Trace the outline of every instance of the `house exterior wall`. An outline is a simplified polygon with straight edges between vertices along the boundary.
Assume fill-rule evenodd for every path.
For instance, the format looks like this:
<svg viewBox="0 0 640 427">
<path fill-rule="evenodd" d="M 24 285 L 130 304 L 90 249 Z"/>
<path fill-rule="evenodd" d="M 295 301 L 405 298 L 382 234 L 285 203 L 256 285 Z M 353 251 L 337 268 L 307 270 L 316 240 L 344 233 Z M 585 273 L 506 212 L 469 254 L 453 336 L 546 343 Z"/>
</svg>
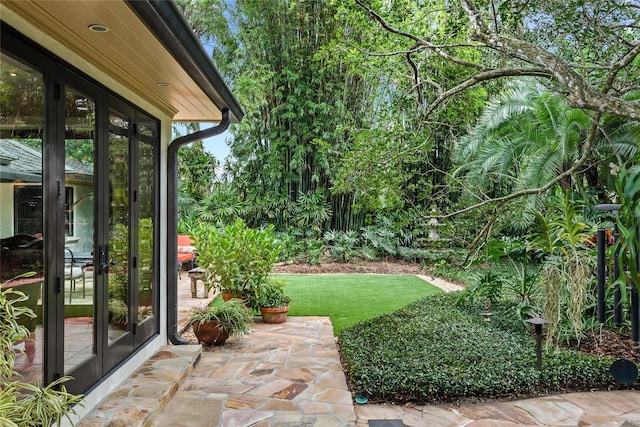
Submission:
<svg viewBox="0 0 640 427">
<path fill-rule="evenodd" d="M 159 328 L 159 334 L 140 349 L 108 377 L 91 390 L 86 396 L 83 407 L 76 408 L 77 414 L 72 417 L 72 421 L 64 420 L 62 426 L 70 426 L 76 423 L 122 382 L 122 379 L 128 377 L 163 345 L 167 344 L 167 303 L 167 280 L 166 276 L 167 256 L 167 221 L 166 217 L 167 207 L 167 168 L 166 164 L 167 148 L 171 140 L 172 132 L 172 117 L 145 99 L 133 93 L 105 73 L 46 35 L 7 9 L 2 9 L 2 20 L 18 30 L 26 37 L 37 43 L 74 67 L 85 73 L 108 89 L 160 120 L 160 185 L 159 192 L 160 196 L 159 239 L 158 245 L 159 253 L 159 281 L 157 285 L 160 292 L 160 303 L 158 308 Z M 9 185 L 2 185 L 0 189 L 0 200 L 9 200 L 13 203 L 13 188 Z M 11 231 L 4 229 L 12 226 L 10 219 L 0 218 L 1 234 L 11 235 Z"/>
</svg>

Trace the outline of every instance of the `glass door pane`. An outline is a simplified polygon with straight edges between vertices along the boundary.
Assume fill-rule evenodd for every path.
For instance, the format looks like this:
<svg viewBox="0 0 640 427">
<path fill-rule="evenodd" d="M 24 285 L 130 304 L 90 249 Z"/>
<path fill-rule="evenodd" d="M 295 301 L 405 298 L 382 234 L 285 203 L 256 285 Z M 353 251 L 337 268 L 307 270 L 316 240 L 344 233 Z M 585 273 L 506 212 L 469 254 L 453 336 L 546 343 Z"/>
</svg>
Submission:
<svg viewBox="0 0 640 427">
<path fill-rule="evenodd" d="M 154 149 L 153 144 L 155 137 L 153 130 L 143 125 L 139 125 L 138 155 L 139 159 L 138 176 L 138 254 L 139 261 L 138 276 L 138 320 L 140 324 L 154 315 L 154 302 L 156 298 L 156 292 L 154 288 L 154 198 L 155 191 L 154 168 Z"/>
<path fill-rule="evenodd" d="M 66 113 L 65 118 L 65 208 L 64 222 L 65 250 L 64 281 L 65 302 L 64 343 L 65 375 L 69 373 L 96 355 L 96 279 L 94 275 L 94 154 L 96 139 L 95 104 L 92 99 L 81 93 L 72 89 L 66 89 L 65 94 Z"/>
<path fill-rule="evenodd" d="M 129 305 L 130 298 L 129 285 L 131 278 L 129 263 L 130 234 L 129 213 L 129 150 L 130 124 L 128 118 L 113 111 L 109 114 L 108 171 L 108 181 L 109 185 L 108 204 L 109 213 L 108 224 L 108 257 L 110 265 L 108 271 L 108 299 L 109 321 L 108 346 L 112 345 L 119 340 L 123 339 L 130 329 L 131 323 Z"/>
<path fill-rule="evenodd" d="M 28 382 L 43 379 L 43 311 L 43 294 L 45 250 L 43 236 L 43 216 L 44 204 L 42 187 L 43 165 L 43 134 L 45 89 L 42 74 L 4 54 L 0 54 L 0 160 L 0 283 L 5 291 L 9 289 L 23 292 L 29 299 L 16 304 L 32 309 L 37 316 L 33 319 L 22 315 L 16 322 L 27 329 L 29 336 L 14 345 L 15 364 L 14 369 Z M 30 272 L 32 276 L 15 279 L 19 275 Z"/>
</svg>

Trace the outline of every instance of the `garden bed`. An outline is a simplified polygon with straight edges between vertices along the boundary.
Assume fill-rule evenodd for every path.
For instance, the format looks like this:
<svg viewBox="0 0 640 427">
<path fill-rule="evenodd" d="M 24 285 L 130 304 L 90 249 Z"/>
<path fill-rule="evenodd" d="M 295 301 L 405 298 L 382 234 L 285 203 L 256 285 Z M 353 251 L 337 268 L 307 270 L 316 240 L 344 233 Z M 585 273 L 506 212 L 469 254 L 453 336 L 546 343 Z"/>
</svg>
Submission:
<svg viewBox="0 0 640 427">
<path fill-rule="evenodd" d="M 523 328 L 516 332 L 510 328 L 504 330 L 496 323 L 483 321 L 480 307 L 456 306 L 457 296 L 449 294 L 426 297 L 399 310 L 391 315 L 383 315 L 346 329 L 340 334 L 339 341 L 346 373 L 353 393 L 369 398 L 369 402 L 404 403 L 464 403 L 498 399 L 505 400 L 562 392 L 640 388 L 640 381 L 629 386 L 616 384 L 608 370 L 612 362 L 623 354 L 587 353 L 564 348 L 545 348 L 543 356 L 543 368 L 540 372 L 536 369 L 535 342 L 529 331 Z M 600 350 L 610 347 L 601 345 Z"/>
<path fill-rule="evenodd" d="M 380 274 L 420 274 L 424 272 L 420 264 L 401 261 L 391 261 L 377 260 L 373 261 L 361 259 L 356 259 L 346 263 L 336 262 L 328 258 L 317 265 L 310 265 L 306 263 L 279 263 L 272 269 L 272 273 L 300 274 L 350 274 L 357 273 Z"/>
</svg>

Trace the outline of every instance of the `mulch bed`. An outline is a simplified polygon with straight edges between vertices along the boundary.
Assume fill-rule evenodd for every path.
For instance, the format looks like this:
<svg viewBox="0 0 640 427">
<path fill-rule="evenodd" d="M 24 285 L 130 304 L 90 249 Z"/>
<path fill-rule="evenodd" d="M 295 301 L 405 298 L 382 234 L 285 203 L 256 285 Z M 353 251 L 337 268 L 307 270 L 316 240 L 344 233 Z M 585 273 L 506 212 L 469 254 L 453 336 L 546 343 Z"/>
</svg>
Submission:
<svg viewBox="0 0 640 427">
<path fill-rule="evenodd" d="M 578 347 L 571 347 L 585 353 L 608 357 L 615 359 L 627 359 L 640 364 L 640 343 L 634 343 L 631 339 L 630 335 L 626 334 L 619 334 L 613 331 L 603 330 L 604 331 L 590 333 L 587 337 L 583 339 Z"/>
<path fill-rule="evenodd" d="M 282 263 L 275 266 L 272 270 L 273 273 L 298 274 L 352 274 L 357 273 L 380 274 L 420 274 L 424 272 L 419 264 L 400 261 L 386 261 L 382 260 L 370 261 L 361 259 L 353 260 L 347 263 L 336 262 L 330 259 L 322 260 L 321 265 L 311 265 L 304 263 Z"/>
</svg>

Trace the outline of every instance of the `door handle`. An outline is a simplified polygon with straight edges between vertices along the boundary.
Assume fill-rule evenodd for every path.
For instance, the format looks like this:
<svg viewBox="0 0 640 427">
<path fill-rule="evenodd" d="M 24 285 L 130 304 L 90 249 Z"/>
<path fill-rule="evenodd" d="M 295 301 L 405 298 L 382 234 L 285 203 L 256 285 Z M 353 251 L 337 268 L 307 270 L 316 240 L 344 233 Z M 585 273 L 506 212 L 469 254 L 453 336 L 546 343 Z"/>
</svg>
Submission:
<svg viewBox="0 0 640 427">
<path fill-rule="evenodd" d="M 110 264 L 108 260 L 108 245 L 98 245 L 99 250 L 98 263 L 98 275 L 102 275 L 104 273 L 108 273 L 108 271 Z"/>
</svg>

